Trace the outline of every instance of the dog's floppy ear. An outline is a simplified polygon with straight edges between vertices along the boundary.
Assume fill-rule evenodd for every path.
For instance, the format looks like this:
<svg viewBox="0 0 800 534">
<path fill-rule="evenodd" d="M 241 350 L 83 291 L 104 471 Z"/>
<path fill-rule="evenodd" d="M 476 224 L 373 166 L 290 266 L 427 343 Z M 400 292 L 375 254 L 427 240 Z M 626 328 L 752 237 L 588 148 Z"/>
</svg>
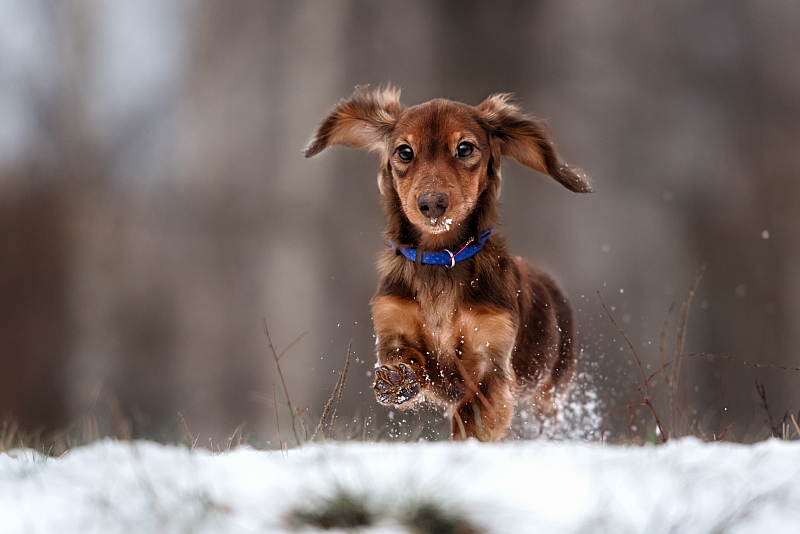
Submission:
<svg viewBox="0 0 800 534">
<path fill-rule="evenodd" d="M 559 158 L 553 146 L 549 132 L 544 122 L 525 116 L 517 106 L 509 102 L 510 94 L 497 94 L 491 96 L 476 107 L 479 119 L 490 134 L 493 142 L 499 145 L 501 155 L 512 157 L 522 164 L 535 170 L 550 176 L 572 191 L 584 193 L 592 190 L 581 170 L 564 164 Z"/>
<path fill-rule="evenodd" d="M 366 87 L 358 87 L 350 97 L 341 101 L 321 124 L 312 142 L 305 150 L 305 157 L 312 157 L 331 145 L 338 144 L 355 148 L 365 148 L 369 150 L 381 150 L 384 146 L 384 140 L 393 127 L 403 108 L 399 101 L 400 90 L 390 86 L 370 93 Z"/>
</svg>

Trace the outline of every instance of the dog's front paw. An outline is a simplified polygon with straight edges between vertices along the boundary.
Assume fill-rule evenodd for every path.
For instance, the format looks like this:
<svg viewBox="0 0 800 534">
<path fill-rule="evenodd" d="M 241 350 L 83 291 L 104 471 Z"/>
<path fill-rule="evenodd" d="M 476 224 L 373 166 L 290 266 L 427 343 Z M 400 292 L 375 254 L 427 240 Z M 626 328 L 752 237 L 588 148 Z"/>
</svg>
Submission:
<svg viewBox="0 0 800 534">
<path fill-rule="evenodd" d="M 377 400 L 383 404 L 390 405 L 399 405 L 404 403 L 415 397 L 420 391 L 421 387 L 421 383 L 417 373 L 408 366 L 402 363 L 386 365 L 378 367 L 375 372 L 375 380 L 374 387 Z"/>
</svg>

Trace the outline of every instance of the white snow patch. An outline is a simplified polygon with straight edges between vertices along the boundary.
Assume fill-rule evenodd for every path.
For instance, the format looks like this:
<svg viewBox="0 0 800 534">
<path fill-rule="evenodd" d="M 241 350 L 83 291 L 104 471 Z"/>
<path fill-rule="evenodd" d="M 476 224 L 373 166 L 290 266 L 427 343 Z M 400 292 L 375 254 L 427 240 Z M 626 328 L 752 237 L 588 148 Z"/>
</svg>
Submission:
<svg viewBox="0 0 800 534">
<path fill-rule="evenodd" d="M 627 447 L 564 441 L 521 441 L 498 444 L 460 443 L 375 444 L 351 442 L 311 446 L 288 451 L 288 455 L 246 449 L 220 454 L 143 442 L 132 443 L 105 441 L 74 450 L 60 459 L 49 459 L 23 449 L 0 455 L 0 533 L 100 532 L 105 533 L 236 533 L 288 531 L 287 513 L 343 489 L 362 496 L 378 518 L 377 524 L 357 532 L 408 532 L 396 520 L 404 503 L 419 501 L 440 503 L 444 509 L 460 511 L 469 521 L 488 532 L 546 532 L 550 533 L 599 532 L 705 533 L 710 532 L 796 532 L 800 521 L 800 443 L 772 440 L 754 445 L 706 444 L 690 437 L 661 446 Z"/>
</svg>

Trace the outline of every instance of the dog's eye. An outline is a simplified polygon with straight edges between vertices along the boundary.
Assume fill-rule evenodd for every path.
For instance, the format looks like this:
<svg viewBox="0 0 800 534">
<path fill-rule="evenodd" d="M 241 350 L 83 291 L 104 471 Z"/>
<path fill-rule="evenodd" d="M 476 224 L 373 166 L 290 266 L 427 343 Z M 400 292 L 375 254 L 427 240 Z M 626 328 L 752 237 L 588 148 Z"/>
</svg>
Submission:
<svg viewBox="0 0 800 534">
<path fill-rule="evenodd" d="M 469 156 L 473 153 L 474 149 L 474 145 L 468 142 L 462 142 L 457 146 L 456 153 L 457 158 L 465 158 Z"/>
<path fill-rule="evenodd" d="M 412 148 L 408 145 L 404 144 L 397 148 L 396 152 L 401 161 L 405 162 L 409 162 L 413 159 L 414 155 Z"/>
</svg>

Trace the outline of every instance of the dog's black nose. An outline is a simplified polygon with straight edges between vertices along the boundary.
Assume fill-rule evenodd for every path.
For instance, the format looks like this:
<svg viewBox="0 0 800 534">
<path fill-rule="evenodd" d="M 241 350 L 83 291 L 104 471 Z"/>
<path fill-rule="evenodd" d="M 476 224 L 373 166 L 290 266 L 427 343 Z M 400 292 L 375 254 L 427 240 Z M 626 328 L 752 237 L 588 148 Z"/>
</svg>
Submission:
<svg viewBox="0 0 800 534">
<path fill-rule="evenodd" d="M 448 197 L 442 193 L 428 193 L 421 195 L 418 199 L 418 206 L 423 215 L 432 219 L 437 218 L 444 214 L 449 204 Z"/>
</svg>

